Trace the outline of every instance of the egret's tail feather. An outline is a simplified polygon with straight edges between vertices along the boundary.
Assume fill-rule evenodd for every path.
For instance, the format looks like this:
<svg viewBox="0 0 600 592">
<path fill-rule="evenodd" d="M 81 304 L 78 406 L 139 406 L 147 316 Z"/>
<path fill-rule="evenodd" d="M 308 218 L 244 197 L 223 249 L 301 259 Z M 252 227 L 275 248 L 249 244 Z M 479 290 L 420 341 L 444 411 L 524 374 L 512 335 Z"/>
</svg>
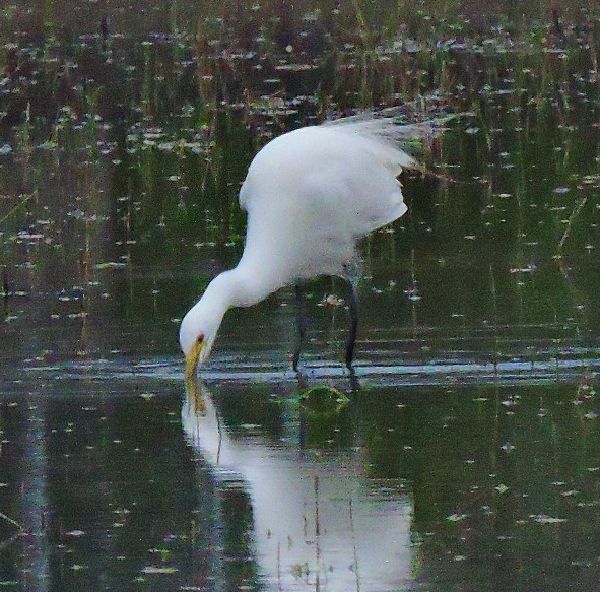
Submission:
<svg viewBox="0 0 600 592">
<path fill-rule="evenodd" d="M 409 153 L 415 150 L 419 150 L 423 144 L 429 143 L 447 130 L 447 123 L 456 117 L 456 115 L 448 115 L 412 123 L 405 122 L 410 115 L 406 107 L 393 107 L 379 111 L 366 111 L 356 115 L 332 121 L 327 121 L 322 125 L 333 126 L 340 131 L 359 134 L 401 151 L 404 156 L 399 164 L 402 168 L 415 169 L 421 168 L 416 159 L 412 157 Z"/>
</svg>

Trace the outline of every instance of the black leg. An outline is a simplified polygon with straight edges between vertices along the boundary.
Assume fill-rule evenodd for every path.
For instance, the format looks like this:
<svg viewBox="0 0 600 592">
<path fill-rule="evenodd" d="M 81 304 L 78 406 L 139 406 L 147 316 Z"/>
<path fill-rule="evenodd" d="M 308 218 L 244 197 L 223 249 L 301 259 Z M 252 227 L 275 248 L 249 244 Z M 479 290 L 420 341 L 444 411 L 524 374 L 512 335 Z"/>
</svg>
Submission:
<svg viewBox="0 0 600 592">
<path fill-rule="evenodd" d="M 292 358 L 292 368 L 294 372 L 298 372 L 298 366 L 299 358 L 305 338 L 306 330 L 306 317 L 304 309 L 304 291 L 302 286 L 298 283 L 295 286 L 295 295 L 297 311 L 296 321 L 298 330 L 298 337 Z"/>
<path fill-rule="evenodd" d="M 359 303 L 357 289 L 355 283 L 351 279 L 346 279 L 348 288 L 349 302 L 349 306 L 350 326 L 348 338 L 346 343 L 345 358 L 345 363 L 347 368 L 352 372 L 352 364 L 356 339 L 359 315 Z"/>
</svg>

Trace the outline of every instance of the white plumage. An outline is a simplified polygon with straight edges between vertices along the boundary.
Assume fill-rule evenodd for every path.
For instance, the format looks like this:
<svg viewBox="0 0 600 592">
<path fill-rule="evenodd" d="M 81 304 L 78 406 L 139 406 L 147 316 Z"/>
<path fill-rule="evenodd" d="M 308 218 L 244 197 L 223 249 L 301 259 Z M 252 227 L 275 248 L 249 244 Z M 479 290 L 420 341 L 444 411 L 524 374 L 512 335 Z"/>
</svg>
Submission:
<svg viewBox="0 0 600 592">
<path fill-rule="evenodd" d="M 237 267 L 218 276 L 211 282 L 200 300 L 185 316 L 180 328 L 180 342 L 187 359 L 186 375 L 190 376 L 207 357 L 224 314 L 230 307 L 255 305 L 283 286 L 322 275 L 338 275 L 347 278 L 345 268 L 354 258 L 357 241 L 363 236 L 403 215 L 407 210 L 397 178 L 404 168 L 416 168 L 416 162 L 396 145 L 398 140 L 431 135 L 434 128 L 430 123 L 408 126 L 395 125 L 392 119 L 369 114 L 319 126 L 301 128 L 284 134 L 271 141 L 258 152 L 251 164 L 240 194 L 240 204 L 248 213 L 247 237 L 243 255 Z"/>
<path fill-rule="evenodd" d="M 373 230 L 394 220 L 406 212 L 399 182 L 396 178 L 411 160 L 404 152 L 342 128 L 320 126 L 303 128 L 284 134 L 269 143 L 255 156 L 240 194 L 240 205 L 249 212 L 246 244 L 241 264 L 269 268 L 264 270 L 279 287 L 299 279 L 306 279 L 321 275 L 342 275 L 342 265 L 352 260 L 356 241 Z"/>
</svg>

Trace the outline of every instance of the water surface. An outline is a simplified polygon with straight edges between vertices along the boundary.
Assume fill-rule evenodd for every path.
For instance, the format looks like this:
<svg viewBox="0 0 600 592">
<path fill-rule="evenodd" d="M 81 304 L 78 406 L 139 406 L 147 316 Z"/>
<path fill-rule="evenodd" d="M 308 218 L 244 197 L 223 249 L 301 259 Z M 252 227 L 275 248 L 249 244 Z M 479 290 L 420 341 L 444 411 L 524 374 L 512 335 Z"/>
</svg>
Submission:
<svg viewBox="0 0 600 592">
<path fill-rule="evenodd" d="M 526 26 L 458 17 L 448 2 L 443 11 L 390 5 L 386 20 L 354 2 L 314 10 L 301 2 L 288 14 L 273 6 L 199 7 L 183 2 L 143 3 L 134 11 L 104 10 L 100 3 L 60 3 L 7 7 L 2 19 L 4 76 L 0 81 L 0 260 L 3 318 L 0 333 L 0 585 L 13 590 L 269 590 L 310 591 L 595 590 L 599 571 L 600 448 L 596 389 L 600 361 L 598 288 L 599 148 L 597 73 L 594 69 L 594 14 L 565 13 L 564 31 L 531 8 Z M 413 118 L 459 113 L 442 138 L 418 154 L 429 173 L 403 177 L 409 214 L 364 241 L 361 321 L 354 379 L 341 364 L 347 323 L 343 283 L 324 277 L 307 286 L 309 325 L 301 381 L 289 370 L 296 315 L 292 290 L 281 290 L 256 308 L 228 312 L 203 377 L 204 412 L 186 400 L 177 335 L 179 321 L 215 274 L 235 264 L 242 253 L 245 221 L 236 197 L 251 157 L 271 136 L 360 108 L 404 103 Z M 306 387 L 333 386 L 346 396 L 331 407 L 310 408 L 303 397 Z"/>
</svg>

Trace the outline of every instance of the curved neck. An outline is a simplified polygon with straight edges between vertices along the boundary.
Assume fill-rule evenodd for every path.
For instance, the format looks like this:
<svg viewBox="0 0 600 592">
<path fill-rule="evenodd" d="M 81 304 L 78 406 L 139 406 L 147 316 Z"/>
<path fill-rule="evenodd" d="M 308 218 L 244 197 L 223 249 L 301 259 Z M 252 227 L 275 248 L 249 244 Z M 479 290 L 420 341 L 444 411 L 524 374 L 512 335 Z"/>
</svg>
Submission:
<svg viewBox="0 0 600 592">
<path fill-rule="evenodd" d="M 220 274 L 211 282 L 206 290 L 205 295 L 214 284 L 216 290 L 221 293 L 227 292 L 229 303 L 228 308 L 242 306 L 252 306 L 261 302 L 270 294 L 279 287 L 273 284 L 264 277 L 260 270 L 251 270 L 241 264 L 236 267 Z"/>
<path fill-rule="evenodd" d="M 252 268 L 243 261 L 235 268 L 224 272 L 215 277 L 209 284 L 198 304 L 202 303 L 204 309 L 212 309 L 214 315 L 221 317 L 230 307 L 249 307 L 262 301 L 271 293 L 280 287 L 272 278 L 261 269 Z"/>
<path fill-rule="evenodd" d="M 188 354 L 199 335 L 203 335 L 205 342 L 202 361 L 207 357 L 225 312 L 232 307 L 248 307 L 262 301 L 272 292 L 282 285 L 276 281 L 273 273 L 263 267 L 257 267 L 242 260 L 236 268 L 222 273 L 215 277 L 209 284 L 201 298 L 184 317 L 180 329 L 180 343 L 184 353 Z"/>
</svg>

